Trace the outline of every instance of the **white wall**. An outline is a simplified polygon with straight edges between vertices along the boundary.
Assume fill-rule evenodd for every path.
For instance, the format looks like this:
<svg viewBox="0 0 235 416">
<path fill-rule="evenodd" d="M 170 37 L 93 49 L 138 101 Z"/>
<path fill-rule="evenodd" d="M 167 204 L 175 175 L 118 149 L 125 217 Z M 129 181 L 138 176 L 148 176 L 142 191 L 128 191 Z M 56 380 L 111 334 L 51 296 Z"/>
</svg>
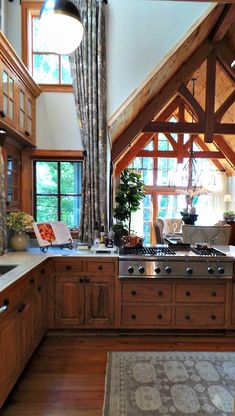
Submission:
<svg viewBox="0 0 235 416">
<path fill-rule="evenodd" d="M 72 93 L 56 93 L 42 93 L 37 100 L 37 130 L 36 128 L 37 146 L 40 149 L 49 149 L 72 150 L 81 150 L 82 146 L 78 121 L 75 108 L 74 97 Z"/>
<path fill-rule="evenodd" d="M 112 115 L 123 102 L 144 79 L 153 68 L 176 42 L 180 39 L 193 22 L 207 9 L 208 3 L 181 2 L 146 0 L 108 0 L 107 10 L 107 77 L 108 99 L 108 116 Z M 64 93 L 43 93 L 37 101 L 37 142 L 38 148 L 53 149 L 81 149 L 81 141 L 77 126 L 77 121 L 75 113 L 75 106 L 73 98 Z M 8 0 L 3 0 L 5 4 L 5 33 L 17 53 L 21 56 L 21 11 L 19 0 L 10 3 Z"/>
<path fill-rule="evenodd" d="M 209 3 L 182 2 L 166 1 L 143 0 L 108 0 L 106 25 L 107 23 L 107 71 L 108 93 L 108 114 L 110 117 L 161 60 L 164 55 L 182 38 L 185 33 L 192 25 L 203 13 L 208 8 Z"/>
</svg>

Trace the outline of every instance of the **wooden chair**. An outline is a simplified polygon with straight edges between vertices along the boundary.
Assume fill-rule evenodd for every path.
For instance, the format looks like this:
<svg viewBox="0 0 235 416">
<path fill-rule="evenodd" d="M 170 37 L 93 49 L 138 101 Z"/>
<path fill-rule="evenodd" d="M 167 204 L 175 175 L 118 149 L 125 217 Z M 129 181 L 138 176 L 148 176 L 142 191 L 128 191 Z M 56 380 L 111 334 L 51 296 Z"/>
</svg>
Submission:
<svg viewBox="0 0 235 416">
<path fill-rule="evenodd" d="M 157 219 L 157 220 L 154 224 L 154 228 L 156 243 L 159 244 L 163 244 L 163 233 L 164 221 L 161 219 Z"/>
</svg>

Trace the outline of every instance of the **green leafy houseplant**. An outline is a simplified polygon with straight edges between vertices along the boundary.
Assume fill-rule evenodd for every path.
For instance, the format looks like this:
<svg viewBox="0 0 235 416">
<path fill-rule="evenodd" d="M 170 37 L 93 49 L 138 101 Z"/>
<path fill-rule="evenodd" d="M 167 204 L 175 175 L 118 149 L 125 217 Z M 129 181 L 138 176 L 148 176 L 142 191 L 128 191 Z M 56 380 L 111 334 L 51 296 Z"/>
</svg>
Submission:
<svg viewBox="0 0 235 416">
<path fill-rule="evenodd" d="M 144 183 L 141 178 L 141 174 L 134 172 L 125 169 L 121 174 L 120 178 L 120 182 L 116 196 L 116 206 L 114 211 L 114 215 L 116 222 L 114 229 L 115 233 L 120 232 L 124 235 L 130 234 L 131 230 L 131 214 L 137 211 L 144 196 Z"/>
</svg>

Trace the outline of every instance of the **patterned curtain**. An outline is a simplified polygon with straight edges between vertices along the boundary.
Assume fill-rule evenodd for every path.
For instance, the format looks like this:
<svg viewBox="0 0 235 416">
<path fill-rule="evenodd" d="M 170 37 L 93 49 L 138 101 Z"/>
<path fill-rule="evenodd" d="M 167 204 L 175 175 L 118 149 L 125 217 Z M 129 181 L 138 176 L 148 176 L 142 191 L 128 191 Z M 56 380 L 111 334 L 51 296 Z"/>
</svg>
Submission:
<svg viewBox="0 0 235 416">
<path fill-rule="evenodd" d="M 105 36 L 105 6 L 102 0 L 73 0 L 81 13 L 84 29 L 84 37 L 80 46 L 70 57 L 71 66 L 76 107 L 81 129 L 82 141 L 84 149 L 83 189 L 81 218 L 80 227 L 82 240 L 91 242 L 94 236 L 94 228 L 96 221 L 100 227 L 101 223 L 107 228 L 107 124 L 106 101 L 106 59 Z"/>
</svg>

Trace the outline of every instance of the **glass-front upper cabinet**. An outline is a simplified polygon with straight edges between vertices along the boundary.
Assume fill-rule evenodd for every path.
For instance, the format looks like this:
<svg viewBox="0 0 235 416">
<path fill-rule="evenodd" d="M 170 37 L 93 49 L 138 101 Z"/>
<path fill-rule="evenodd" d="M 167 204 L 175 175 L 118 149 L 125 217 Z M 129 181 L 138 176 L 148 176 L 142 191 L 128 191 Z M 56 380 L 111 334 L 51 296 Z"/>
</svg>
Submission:
<svg viewBox="0 0 235 416">
<path fill-rule="evenodd" d="M 16 128 L 17 122 L 17 81 L 16 77 L 10 69 L 1 61 L 0 68 L 0 84 L 2 93 L 0 95 L 0 118 L 9 125 L 14 128 Z"/>
<path fill-rule="evenodd" d="M 35 100 L 32 96 L 27 90 L 20 82 L 19 85 L 19 104 L 18 108 L 19 112 L 19 131 L 29 139 L 32 141 L 34 140 L 35 120 Z"/>
<path fill-rule="evenodd" d="M 6 200 L 7 210 L 9 211 L 13 209 L 21 209 L 21 151 L 10 147 L 5 147 L 4 151 L 5 167 L 5 178 Z"/>
</svg>

